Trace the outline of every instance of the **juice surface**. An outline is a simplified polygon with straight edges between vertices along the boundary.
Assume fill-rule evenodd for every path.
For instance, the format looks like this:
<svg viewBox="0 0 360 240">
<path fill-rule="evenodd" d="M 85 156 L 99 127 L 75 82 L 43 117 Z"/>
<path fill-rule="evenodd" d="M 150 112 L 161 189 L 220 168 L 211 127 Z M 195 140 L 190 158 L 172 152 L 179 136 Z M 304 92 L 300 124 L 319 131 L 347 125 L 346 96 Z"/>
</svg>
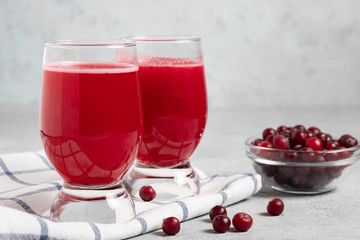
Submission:
<svg viewBox="0 0 360 240">
<path fill-rule="evenodd" d="M 137 66 L 128 64 L 96 63 L 82 63 L 62 62 L 48 64 L 43 67 L 43 76 L 40 112 L 40 131 L 45 151 L 53 165 L 66 182 L 77 185 L 105 185 L 119 181 L 134 161 L 139 145 L 142 132 L 142 110 L 139 83 L 137 77 Z"/>
<path fill-rule="evenodd" d="M 186 59 L 166 58 L 150 58 L 139 62 L 139 76 L 143 103 L 144 121 L 144 131 L 141 146 L 138 155 L 139 161 L 161 167 L 167 167 L 176 165 L 188 159 L 194 151 L 200 140 L 205 127 L 207 116 L 207 99 L 204 69 L 203 62 L 190 61 Z"/>
</svg>

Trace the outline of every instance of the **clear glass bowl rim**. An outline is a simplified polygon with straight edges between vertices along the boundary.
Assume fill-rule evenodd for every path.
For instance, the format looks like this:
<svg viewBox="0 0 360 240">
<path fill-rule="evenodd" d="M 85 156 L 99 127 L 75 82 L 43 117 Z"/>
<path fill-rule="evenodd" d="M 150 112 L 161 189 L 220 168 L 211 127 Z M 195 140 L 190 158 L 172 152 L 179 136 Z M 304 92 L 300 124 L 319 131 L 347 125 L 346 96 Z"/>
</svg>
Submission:
<svg viewBox="0 0 360 240">
<path fill-rule="evenodd" d="M 321 162 L 319 163 L 311 163 L 296 162 L 278 161 L 261 157 L 262 156 L 256 156 L 256 160 L 248 155 L 249 158 L 255 162 L 263 164 L 278 166 L 285 166 L 312 167 L 325 166 L 323 167 L 332 166 L 343 166 L 355 163 L 357 161 L 360 159 L 360 151 L 358 151 L 360 148 L 359 143 L 357 146 L 349 148 L 338 150 L 332 150 L 312 151 L 318 154 L 339 153 L 348 151 L 354 153 L 350 158 L 338 160 Z M 252 154 L 256 155 L 247 149 L 265 150 L 270 152 L 283 153 L 310 153 L 312 152 L 300 150 L 291 150 L 271 149 L 252 145 L 251 142 L 259 137 L 249 137 L 245 142 L 246 152 Z"/>
</svg>

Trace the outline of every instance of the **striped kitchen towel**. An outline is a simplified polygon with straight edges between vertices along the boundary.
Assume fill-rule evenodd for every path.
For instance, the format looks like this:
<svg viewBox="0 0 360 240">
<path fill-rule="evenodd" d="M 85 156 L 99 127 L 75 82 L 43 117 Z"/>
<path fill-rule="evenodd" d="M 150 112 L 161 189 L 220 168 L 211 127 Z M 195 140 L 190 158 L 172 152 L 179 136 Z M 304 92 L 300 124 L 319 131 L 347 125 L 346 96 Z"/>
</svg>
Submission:
<svg viewBox="0 0 360 240">
<path fill-rule="evenodd" d="M 87 222 L 54 222 L 49 219 L 51 203 L 61 188 L 62 180 L 47 159 L 43 151 L 0 155 L 0 239 L 121 239 L 139 235 L 161 228 L 162 219 L 170 216 L 174 216 L 183 221 L 205 214 L 215 205 L 230 205 L 253 195 L 261 189 L 261 179 L 259 175 L 253 174 L 217 175 L 209 177 L 203 177 L 199 174 L 201 185 L 201 193 L 196 196 L 190 197 L 167 203 L 135 201 L 135 207 L 137 211 L 136 218 L 126 223 L 102 224 Z"/>
</svg>

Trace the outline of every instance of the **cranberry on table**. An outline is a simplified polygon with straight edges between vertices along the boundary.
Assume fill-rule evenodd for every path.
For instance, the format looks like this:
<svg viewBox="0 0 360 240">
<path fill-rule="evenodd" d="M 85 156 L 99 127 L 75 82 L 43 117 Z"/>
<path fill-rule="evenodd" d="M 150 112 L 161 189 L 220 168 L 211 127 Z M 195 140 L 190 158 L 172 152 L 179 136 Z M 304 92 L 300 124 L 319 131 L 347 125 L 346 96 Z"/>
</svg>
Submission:
<svg viewBox="0 0 360 240">
<path fill-rule="evenodd" d="M 224 233 L 230 228 L 231 222 L 229 218 L 225 215 L 217 215 L 213 220 L 212 225 L 214 230 L 219 233 Z"/>
<path fill-rule="evenodd" d="M 227 215 L 227 212 L 225 208 L 224 207 L 220 205 L 218 205 L 214 206 L 211 210 L 210 209 L 209 216 L 212 221 L 216 216 L 221 215 Z"/>
<path fill-rule="evenodd" d="M 152 201 L 156 196 L 156 191 L 150 186 L 144 186 L 140 189 L 139 194 L 142 200 L 147 201 Z"/>
<path fill-rule="evenodd" d="M 288 150 L 292 147 L 290 147 L 290 143 L 288 138 L 282 135 L 279 135 L 274 138 L 274 144 L 275 148 L 284 150 Z"/>
<path fill-rule="evenodd" d="M 270 215 L 274 216 L 278 216 L 279 215 L 283 212 L 284 208 L 284 204 L 282 200 L 278 198 L 275 198 L 269 202 L 267 207 L 267 211 Z"/>
<path fill-rule="evenodd" d="M 173 235 L 177 234 L 180 230 L 180 224 L 179 220 L 175 217 L 171 217 L 163 219 L 162 228 L 163 232 L 167 234 L 168 235 Z"/>
<path fill-rule="evenodd" d="M 243 232 L 248 231 L 251 227 L 253 223 L 253 221 L 252 217 L 248 214 L 243 212 L 238 212 L 240 213 L 235 214 L 232 220 L 232 223 L 233 225 L 238 231 Z"/>
<path fill-rule="evenodd" d="M 315 151 L 319 151 L 323 150 L 323 144 L 321 140 L 319 138 L 315 137 L 310 137 L 312 138 L 307 139 L 305 145 L 307 147 L 311 148 Z"/>
</svg>

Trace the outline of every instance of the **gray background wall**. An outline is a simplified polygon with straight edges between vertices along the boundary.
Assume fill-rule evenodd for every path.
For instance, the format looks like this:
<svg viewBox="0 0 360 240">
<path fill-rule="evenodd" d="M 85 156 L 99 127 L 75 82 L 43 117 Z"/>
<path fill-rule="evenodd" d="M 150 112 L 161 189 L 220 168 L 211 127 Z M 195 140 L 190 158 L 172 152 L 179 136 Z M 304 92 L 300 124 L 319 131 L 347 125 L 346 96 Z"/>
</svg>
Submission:
<svg viewBox="0 0 360 240">
<path fill-rule="evenodd" d="M 354 0 L 297 0 L 223 0 L 175 0 L 84 0 L 0 0 L 0 103 L 38 104 L 40 94 L 43 41 L 56 39 L 115 38 L 131 35 L 182 34 L 193 34 L 202 36 L 208 88 L 210 107 L 302 106 L 336 106 L 360 104 L 360 66 L 360 1 Z"/>
</svg>

